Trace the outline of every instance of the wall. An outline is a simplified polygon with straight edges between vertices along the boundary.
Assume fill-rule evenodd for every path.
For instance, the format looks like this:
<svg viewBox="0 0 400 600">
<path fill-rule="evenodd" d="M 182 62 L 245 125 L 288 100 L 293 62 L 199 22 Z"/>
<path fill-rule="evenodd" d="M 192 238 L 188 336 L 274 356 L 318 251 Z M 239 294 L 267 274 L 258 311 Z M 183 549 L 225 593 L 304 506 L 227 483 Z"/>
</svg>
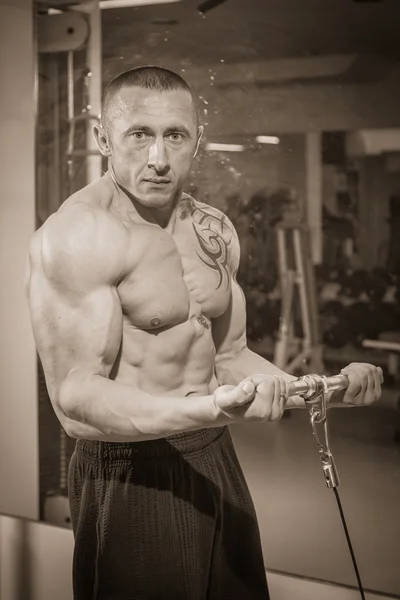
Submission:
<svg viewBox="0 0 400 600">
<path fill-rule="evenodd" d="M 47 525 L 4 516 L 0 516 L 0 596 L 2 600 L 72 600 L 71 572 L 72 568 L 73 540 L 71 531 Z M 326 600 L 357 600 L 360 594 L 350 589 L 269 572 L 268 576 L 272 600 L 316 600 L 322 598 Z M 366 593 L 366 600 L 379 600 L 385 597 Z"/>
<path fill-rule="evenodd" d="M 34 119 L 34 56 L 32 10 L 31 0 L 0 0 L 0 134 L 2 142 L 0 148 L 0 261 L 1 301 L 0 330 L 2 339 L 0 369 L 1 392 L 0 441 L 0 512 L 34 519 L 38 517 L 38 456 L 36 370 L 36 355 L 31 329 L 27 303 L 24 295 L 23 280 L 28 244 L 35 227 L 35 194 L 34 155 L 35 126 Z"/>
</svg>

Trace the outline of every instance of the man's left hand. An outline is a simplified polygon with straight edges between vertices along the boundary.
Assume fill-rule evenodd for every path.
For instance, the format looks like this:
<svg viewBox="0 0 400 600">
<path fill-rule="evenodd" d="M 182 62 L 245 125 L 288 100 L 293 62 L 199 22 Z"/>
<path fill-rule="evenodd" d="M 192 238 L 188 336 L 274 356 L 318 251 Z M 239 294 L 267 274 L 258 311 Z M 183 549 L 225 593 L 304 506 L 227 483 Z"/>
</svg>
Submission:
<svg viewBox="0 0 400 600">
<path fill-rule="evenodd" d="M 383 382 L 383 373 L 381 368 L 365 363 L 351 363 L 340 372 L 349 377 L 349 385 L 344 394 L 343 399 L 343 403 L 358 406 L 368 406 L 379 400 L 381 396 L 381 385 Z M 332 398 L 333 402 L 336 400 Z"/>
</svg>

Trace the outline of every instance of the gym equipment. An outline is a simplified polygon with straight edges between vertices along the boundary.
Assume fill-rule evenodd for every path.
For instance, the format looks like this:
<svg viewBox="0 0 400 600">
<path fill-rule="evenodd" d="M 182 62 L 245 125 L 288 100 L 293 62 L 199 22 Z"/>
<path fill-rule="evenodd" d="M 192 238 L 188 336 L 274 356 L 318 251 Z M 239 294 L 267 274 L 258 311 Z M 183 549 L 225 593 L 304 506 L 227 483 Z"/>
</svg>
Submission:
<svg viewBox="0 0 400 600">
<path fill-rule="evenodd" d="M 346 307 L 338 300 L 333 300 L 325 303 L 321 310 L 321 321 L 323 342 L 330 347 L 341 348 L 345 346 L 348 342 L 348 333 L 345 324 Z"/>
<path fill-rule="evenodd" d="M 359 269 L 353 270 L 349 269 L 349 270 L 340 273 L 339 279 L 342 285 L 341 294 L 350 298 L 359 299 L 362 295 L 367 293 L 369 286 L 370 281 L 368 272 L 364 269 Z"/>
<path fill-rule="evenodd" d="M 328 347 L 341 348 L 349 344 L 361 349 L 363 340 L 376 338 L 383 332 L 398 331 L 400 322 L 400 313 L 396 295 L 396 278 L 385 269 L 381 267 L 377 267 L 370 272 L 364 270 L 350 271 L 344 273 L 340 271 L 328 271 L 322 272 L 325 280 L 331 279 L 322 288 L 319 295 L 321 324 L 323 341 Z M 340 293 L 336 287 L 341 281 Z"/>
<path fill-rule="evenodd" d="M 267 335 L 274 338 L 279 328 L 280 310 L 280 302 L 270 298 L 266 291 L 262 289 L 262 285 L 255 287 L 250 286 L 245 290 L 246 300 L 247 326 L 247 335 L 249 339 L 261 341 Z"/>
<path fill-rule="evenodd" d="M 48 492 L 44 504 L 44 519 L 45 521 L 61 527 L 72 529 L 69 503 L 67 487 L 67 449 L 66 445 L 67 437 L 64 430 L 60 425 L 60 451 L 59 458 L 60 462 L 59 481 L 59 486 L 57 491 L 52 491 Z"/>
<path fill-rule="evenodd" d="M 306 365 L 312 370 L 318 372 L 323 372 L 322 351 L 319 334 L 318 314 L 314 275 L 309 245 L 309 234 L 308 229 L 299 219 L 287 218 L 278 223 L 276 227 L 279 267 L 282 295 L 281 319 L 274 354 L 274 364 L 280 368 L 290 373 L 299 368 L 304 369 Z M 292 340 L 295 338 L 294 331 L 295 324 L 294 317 L 296 307 L 295 303 L 297 299 L 301 322 L 302 338 L 300 342 L 301 350 L 291 361 L 289 357 Z"/>
<path fill-rule="evenodd" d="M 356 577 L 361 598 L 365 600 L 365 597 L 361 580 L 346 521 L 337 487 L 339 486 L 339 477 L 330 446 L 329 433 L 327 415 L 326 394 L 332 391 L 337 390 L 346 389 L 349 381 L 346 375 L 341 374 L 333 377 L 327 377 L 315 375 L 306 375 L 289 384 L 289 396 L 295 395 L 299 395 L 303 397 L 308 410 L 313 434 L 321 461 L 324 476 L 327 487 L 332 489 L 335 495 L 341 519 L 353 566 Z"/>
<path fill-rule="evenodd" d="M 348 386 L 349 381 L 347 375 L 343 374 L 328 377 L 319 375 L 307 374 L 289 383 L 288 388 L 288 397 L 299 395 L 303 397 L 310 405 L 319 402 L 318 398 L 323 392 L 326 393 L 338 390 L 345 390 Z"/>
<path fill-rule="evenodd" d="M 361 347 L 363 339 L 370 337 L 376 337 L 378 334 L 379 328 L 376 321 L 373 317 L 373 313 L 370 305 L 366 302 L 356 302 L 346 308 L 346 324 L 350 343 L 357 347 Z"/>
<path fill-rule="evenodd" d="M 393 304 L 380 302 L 375 304 L 364 302 L 356 302 L 346 305 L 338 301 L 329 301 L 324 304 L 321 309 L 321 321 L 323 332 L 323 340 L 327 346 L 335 348 L 341 348 L 350 343 L 357 348 L 363 347 L 363 339 L 374 339 L 384 332 L 397 331 L 400 320 L 400 316 L 397 306 Z"/>
<path fill-rule="evenodd" d="M 83 107 L 80 114 L 75 115 L 75 94 L 74 71 L 74 54 L 71 50 L 68 54 L 67 72 L 68 88 L 67 104 L 68 108 L 68 139 L 67 154 L 68 176 L 68 196 L 74 193 L 75 158 L 82 159 L 88 161 L 90 157 L 96 157 L 101 166 L 101 154 L 97 148 L 88 148 L 85 142 L 85 147 L 81 148 L 76 148 L 76 128 L 79 123 L 86 123 L 86 130 L 90 125 L 99 120 L 99 116 L 91 112 L 90 96 L 89 92 L 90 88 L 91 71 L 87 68 L 84 77 L 84 98 Z M 96 176 L 101 177 L 101 170 L 99 169 Z M 89 163 L 86 168 L 89 170 Z"/>
<path fill-rule="evenodd" d="M 400 196 L 393 195 L 395 196 L 390 197 L 389 206 L 390 215 L 387 220 L 390 230 L 388 253 L 386 264 L 387 269 L 392 273 L 400 275 Z"/>
<path fill-rule="evenodd" d="M 388 352 L 388 373 L 394 383 L 399 382 L 399 375 L 400 339 L 400 332 L 393 332 L 390 334 L 386 334 L 382 335 L 382 339 L 377 340 L 365 339 L 362 344 L 366 348 L 371 348 L 381 350 Z M 399 444 L 400 441 L 400 429 L 394 433 L 394 441 Z M 397 400 L 397 409 L 400 410 L 400 394 Z"/>
<path fill-rule="evenodd" d="M 274 224 L 282 218 L 282 207 L 285 203 L 286 196 L 282 193 L 269 194 L 265 191 L 260 191 L 252 196 L 249 202 L 242 210 L 241 221 L 239 229 L 239 234 L 242 250 L 242 259 L 239 273 L 241 281 L 245 284 L 244 288 L 249 285 L 255 286 L 265 292 L 270 293 L 274 290 L 278 281 L 278 275 L 274 229 Z"/>
<path fill-rule="evenodd" d="M 393 332 L 391 333 L 383 334 L 380 339 L 376 340 L 370 339 L 365 339 L 362 345 L 366 348 L 370 348 L 387 351 L 389 353 L 388 362 L 388 374 L 396 380 L 398 380 L 400 373 L 399 365 L 400 345 L 400 332 Z"/>
<path fill-rule="evenodd" d="M 266 310 L 265 312 L 267 320 L 267 326 L 266 331 L 272 338 L 276 338 L 279 330 L 281 313 L 281 304 L 279 301 L 269 300 L 266 306 Z"/>
<path fill-rule="evenodd" d="M 369 338 L 377 337 L 384 333 L 393 332 L 398 332 L 400 324 L 400 314 L 398 305 L 393 303 L 383 302 L 378 302 L 370 305 L 371 320 L 372 322 L 370 327 L 367 331 L 366 337 Z M 370 334 L 371 330 L 375 335 Z"/>
<path fill-rule="evenodd" d="M 391 274 L 384 268 L 380 267 L 376 267 L 371 271 L 367 284 L 367 294 L 370 299 L 374 301 L 379 301 L 383 300 L 389 287 L 393 285 L 393 278 Z"/>
<path fill-rule="evenodd" d="M 87 21 L 84 16 L 75 11 L 69 11 L 56 15 L 38 15 L 36 20 L 38 52 L 42 53 L 67 52 L 73 50 L 79 50 L 84 44 L 89 34 L 89 29 Z"/>
<path fill-rule="evenodd" d="M 338 349 L 342 348 L 346 346 L 348 342 L 348 336 L 343 325 L 338 324 L 333 326 L 323 334 L 323 342 L 329 347 Z"/>
<path fill-rule="evenodd" d="M 322 466 L 325 482 L 328 488 L 333 489 L 337 502 L 349 550 L 357 580 L 361 598 L 365 600 L 363 589 L 345 518 L 337 488 L 340 482 L 330 445 L 327 415 L 327 404 L 326 395 L 332 391 L 347 389 L 349 382 L 348 377 L 344 374 L 329 377 L 314 375 L 305 375 L 288 384 L 288 397 L 296 395 L 303 397 L 309 416 L 313 435 L 316 442 Z"/>
<path fill-rule="evenodd" d="M 246 290 L 246 301 L 247 323 L 247 334 L 249 339 L 258 340 L 263 338 L 265 334 L 264 329 L 266 327 L 267 323 L 264 313 L 264 308 L 267 301 L 267 295 L 256 287 L 248 286 Z"/>
</svg>

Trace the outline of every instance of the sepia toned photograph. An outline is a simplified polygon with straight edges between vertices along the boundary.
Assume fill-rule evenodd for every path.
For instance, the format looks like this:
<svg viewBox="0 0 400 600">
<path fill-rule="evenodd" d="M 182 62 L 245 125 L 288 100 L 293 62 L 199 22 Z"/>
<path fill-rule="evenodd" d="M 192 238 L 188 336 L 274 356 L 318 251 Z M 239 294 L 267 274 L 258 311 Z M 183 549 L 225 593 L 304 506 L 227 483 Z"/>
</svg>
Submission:
<svg viewBox="0 0 400 600">
<path fill-rule="evenodd" d="M 400 595 L 400 0 L 0 0 L 1 245 L 1 309 L 0 600 L 383 600 Z"/>
</svg>

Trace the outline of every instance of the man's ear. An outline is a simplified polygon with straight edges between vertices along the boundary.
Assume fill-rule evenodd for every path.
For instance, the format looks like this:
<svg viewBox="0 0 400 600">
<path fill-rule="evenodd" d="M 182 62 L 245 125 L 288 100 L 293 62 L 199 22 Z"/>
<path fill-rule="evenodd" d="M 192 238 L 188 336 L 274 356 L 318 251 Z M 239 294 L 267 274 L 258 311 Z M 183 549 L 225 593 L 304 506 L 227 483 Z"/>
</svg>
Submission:
<svg viewBox="0 0 400 600">
<path fill-rule="evenodd" d="M 93 125 L 93 134 L 97 145 L 102 155 L 108 157 L 112 156 L 112 152 L 108 136 L 101 123 L 97 123 Z"/>
<path fill-rule="evenodd" d="M 195 152 L 193 156 L 193 158 L 195 158 L 198 152 L 199 146 L 203 135 L 204 129 L 204 127 L 203 126 L 199 126 L 198 129 L 198 134 L 196 147 Z"/>
</svg>

